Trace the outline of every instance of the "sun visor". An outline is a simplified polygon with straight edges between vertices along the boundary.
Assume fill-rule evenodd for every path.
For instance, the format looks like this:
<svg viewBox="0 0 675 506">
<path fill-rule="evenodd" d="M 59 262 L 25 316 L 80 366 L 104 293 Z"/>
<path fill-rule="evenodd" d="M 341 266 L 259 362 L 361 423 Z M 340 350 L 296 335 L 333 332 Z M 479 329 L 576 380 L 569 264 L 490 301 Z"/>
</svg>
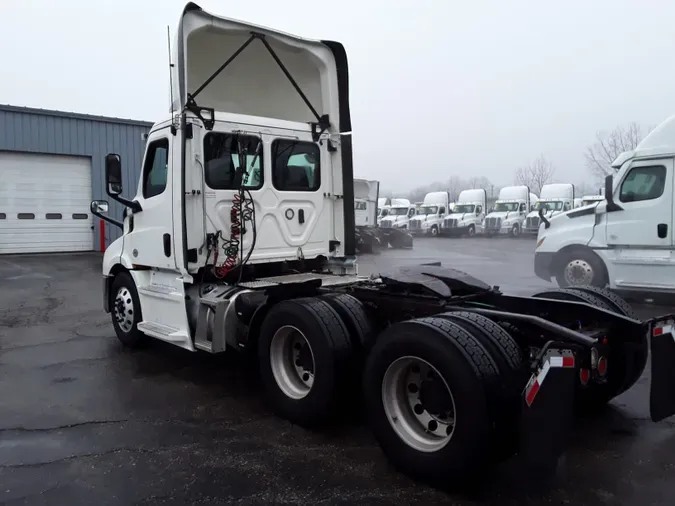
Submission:
<svg viewBox="0 0 675 506">
<path fill-rule="evenodd" d="M 181 17 L 174 47 L 172 90 L 174 111 L 183 110 L 193 102 L 200 107 L 216 111 L 307 123 L 320 123 L 319 118 L 327 114 L 331 132 L 339 132 L 340 118 L 338 87 L 338 69 L 333 51 L 328 43 L 307 40 L 247 23 L 217 16 L 206 12 L 193 3 L 188 3 Z"/>
</svg>

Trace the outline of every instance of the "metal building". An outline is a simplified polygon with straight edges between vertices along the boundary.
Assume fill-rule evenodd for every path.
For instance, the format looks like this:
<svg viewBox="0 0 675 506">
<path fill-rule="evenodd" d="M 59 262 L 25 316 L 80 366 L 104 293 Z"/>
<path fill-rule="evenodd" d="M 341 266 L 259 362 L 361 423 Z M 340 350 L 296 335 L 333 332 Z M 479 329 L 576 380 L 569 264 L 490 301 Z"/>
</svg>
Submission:
<svg viewBox="0 0 675 506">
<path fill-rule="evenodd" d="M 133 197 L 137 187 L 145 144 L 144 136 L 148 133 L 152 124 L 147 122 L 30 108 L 0 105 L 0 253 L 99 251 L 120 235 L 120 230 L 106 223 L 101 228 L 101 221 L 90 213 L 90 201 L 96 198 L 110 201 L 110 215 L 122 220 L 123 207 L 106 196 L 104 183 L 104 158 L 108 152 L 121 154 L 122 160 L 125 196 Z"/>
</svg>

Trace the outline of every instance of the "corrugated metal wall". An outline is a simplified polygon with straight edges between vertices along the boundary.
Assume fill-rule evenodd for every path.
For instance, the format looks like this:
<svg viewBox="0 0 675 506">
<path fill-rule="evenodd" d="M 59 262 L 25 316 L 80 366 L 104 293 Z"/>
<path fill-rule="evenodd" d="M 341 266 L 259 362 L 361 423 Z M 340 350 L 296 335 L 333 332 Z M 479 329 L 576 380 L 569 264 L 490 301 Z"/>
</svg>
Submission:
<svg viewBox="0 0 675 506">
<path fill-rule="evenodd" d="M 92 194 L 94 199 L 102 199 L 110 201 L 110 215 L 118 220 L 122 219 L 123 206 L 113 201 L 106 195 L 104 181 L 104 159 L 106 154 L 113 152 L 121 155 L 123 168 L 124 196 L 132 199 L 137 188 L 145 145 L 142 135 L 148 133 L 152 124 L 145 122 L 28 108 L 0 105 L 0 150 L 6 151 L 69 155 L 90 157 L 92 161 Z M 121 231 L 116 227 L 105 224 L 106 243 L 108 244 L 121 235 Z M 94 218 L 95 229 L 92 238 L 93 249 L 98 251 L 100 237 L 99 220 Z"/>
</svg>

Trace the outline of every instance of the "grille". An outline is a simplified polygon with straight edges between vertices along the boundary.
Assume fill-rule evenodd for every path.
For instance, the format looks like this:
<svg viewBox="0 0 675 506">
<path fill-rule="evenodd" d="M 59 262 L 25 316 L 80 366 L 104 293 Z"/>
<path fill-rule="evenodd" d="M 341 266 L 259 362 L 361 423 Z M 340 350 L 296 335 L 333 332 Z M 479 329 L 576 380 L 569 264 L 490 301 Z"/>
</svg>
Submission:
<svg viewBox="0 0 675 506">
<path fill-rule="evenodd" d="M 486 228 L 491 229 L 500 229 L 501 227 L 501 218 L 487 218 L 486 221 Z"/>
<path fill-rule="evenodd" d="M 526 228 L 531 229 L 538 228 L 540 219 L 537 217 L 528 217 L 526 221 Z"/>
<path fill-rule="evenodd" d="M 380 225 L 383 228 L 391 228 L 392 224 L 392 222 L 390 221 L 385 221 L 383 220 Z"/>
<path fill-rule="evenodd" d="M 456 228 L 458 223 L 457 219 L 456 219 L 449 218 L 445 220 L 445 227 L 448 228 Z"/>
<path fill-rule="evenodd" d="M 412 229 L 420 229 L 421 227 L 421 222 L 417 220 L 414 220 L 409 222 L 411 230 Z"/>
</svg>

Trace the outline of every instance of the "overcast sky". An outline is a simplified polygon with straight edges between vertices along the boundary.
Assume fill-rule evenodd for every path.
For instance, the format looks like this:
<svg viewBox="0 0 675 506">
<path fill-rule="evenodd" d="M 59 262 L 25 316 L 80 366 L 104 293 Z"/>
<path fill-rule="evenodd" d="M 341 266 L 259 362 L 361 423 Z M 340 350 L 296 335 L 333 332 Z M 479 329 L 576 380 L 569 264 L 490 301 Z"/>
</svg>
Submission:
<svg viewBox="0 0 675 506">
<path fill-rule="evenodd" d="M 485 175 L 497 184 L 512 184 L 514 170 L 544 152 L 556 166 L 558 179 L 577 183 L 589 179 L 583 157 L 584 148 L 593 141 L 596 132 L 634 121 L 653 127 L 675 111 L 675 2 L 648 0 L 568 0 L 564 2 L 521 1 L 381 0 L 342 0 L 338 3 L 315 0 L 197 0 L 205 10 L 271 27 L 305 37 L 338 40 L 345 45 L 349 59 L 356 176 L 381 180 L 384 187 L 401 190 L 455 176 Z M 169 110 L 166 25 L 174 30 L 185 0 L 1 0 L 0 5 L 0 49 L 2 68 L 0 103 L 155 121 Z"/>
</svg>

